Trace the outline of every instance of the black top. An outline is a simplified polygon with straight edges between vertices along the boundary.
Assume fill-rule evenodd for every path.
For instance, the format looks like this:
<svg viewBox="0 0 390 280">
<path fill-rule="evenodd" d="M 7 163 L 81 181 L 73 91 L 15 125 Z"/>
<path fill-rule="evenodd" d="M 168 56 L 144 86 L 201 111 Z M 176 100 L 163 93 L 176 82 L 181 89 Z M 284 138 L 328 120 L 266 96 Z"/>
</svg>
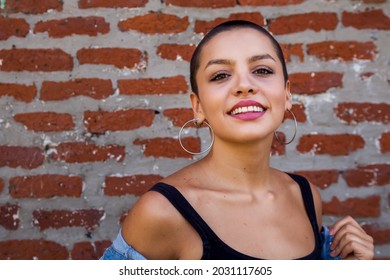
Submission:
<svg viewBox="0 0 390 280">
<path fill-rule="evenodd" d="M 202 259 L 207 260 L 255 260 L 257 258 L 243 254 L 230 247 L 219 238 L 180 192 L 174 187 L 165 183 L 159 182 L 153 186 L 150 190 L 159 192 L 169 200 L 170 202 L 193 227 L 199 234 L 203 242 L 203 252 Z M 306 178 L 299 175 L 287 173 L 299 186 L 301 191 L 306 211 L 312 227 L 315 238 L 315 248 L 310 254 L 299 259 L 321 259 L 321 252 L 320 235 L 317 222 L 313 198 L 309 183 Z"/>
</svg>

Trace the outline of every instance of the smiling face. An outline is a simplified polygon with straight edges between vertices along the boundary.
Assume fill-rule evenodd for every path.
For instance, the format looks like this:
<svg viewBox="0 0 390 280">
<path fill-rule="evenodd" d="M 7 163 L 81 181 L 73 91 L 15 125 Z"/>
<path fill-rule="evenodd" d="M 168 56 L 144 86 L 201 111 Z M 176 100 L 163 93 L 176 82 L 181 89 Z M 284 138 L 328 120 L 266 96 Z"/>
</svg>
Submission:
<svg viewBox="0 0 390 280">
<path fill-rule="evenodd" d="M 282 122 L 285 110 L 291 108 L 291 103 L 289 95 L 289 82 L 286 83 L 282 64 L 270 39 L 259 31 L 249 27 L 241 27 L 220 32 L 203 45 L 196 74 L 197 94 L 191 93 L 191 99 L 195 115 L 202 120 L 206 119 L 213 128 L 216 137 L 222 139 L 235 142 L 257 141 L 265 138 L 271 139 L 273 133 Z"/>
</svg>

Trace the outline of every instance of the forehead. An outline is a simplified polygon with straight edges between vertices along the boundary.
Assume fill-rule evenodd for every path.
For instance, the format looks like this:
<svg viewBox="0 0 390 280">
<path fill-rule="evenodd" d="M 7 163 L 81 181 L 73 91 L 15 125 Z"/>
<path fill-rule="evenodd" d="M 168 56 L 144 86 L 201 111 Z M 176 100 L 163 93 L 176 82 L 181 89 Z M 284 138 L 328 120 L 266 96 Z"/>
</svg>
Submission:
<svg viewBox="0 0 390 280">
<path fill-rule="evenodd" d="M 254 55 L 265 54 L 267 53 L 276 58 L 276 51 L 270 39 L 266 35 L 259 31 L 252 28 L 235 28 L 235 29 L 223 31 L 217 34 L 204 45 L 201 53 L 200 64 L 207 63 L 207 60 L 216 58 L 217 57 L 221 58 L 240 57 L 250 57 Z"/>
</svg>

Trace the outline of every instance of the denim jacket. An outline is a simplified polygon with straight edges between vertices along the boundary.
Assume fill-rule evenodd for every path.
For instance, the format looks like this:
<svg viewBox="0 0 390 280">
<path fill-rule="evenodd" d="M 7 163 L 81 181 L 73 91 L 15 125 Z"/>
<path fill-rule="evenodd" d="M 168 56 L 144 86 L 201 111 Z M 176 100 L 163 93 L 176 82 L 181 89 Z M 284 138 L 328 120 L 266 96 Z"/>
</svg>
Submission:
<svg viewBox="0 0 390 280">
<path fill-rule="evenodd" d="M 106 249 L 103 255 L 100 259 L 101 260 L 145 260 L 147 259 L 129 245 L 127 243 L 123 238 L 121 231 L 120 231 L 116 238 L 113 242 L 111 246 Z"/>
</svg>

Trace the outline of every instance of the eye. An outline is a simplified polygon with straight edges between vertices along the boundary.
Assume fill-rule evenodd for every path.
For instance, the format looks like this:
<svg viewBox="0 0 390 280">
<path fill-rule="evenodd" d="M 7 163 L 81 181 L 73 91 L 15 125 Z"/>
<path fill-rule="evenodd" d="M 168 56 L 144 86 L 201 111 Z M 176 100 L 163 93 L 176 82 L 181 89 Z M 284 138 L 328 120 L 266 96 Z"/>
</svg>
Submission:
<svg viewBox="0 0 390 280">
<path fill-rule="evenodd" d="M 213 75 L 212 76 L 210 79 L 210 81 L 219 81 L 227 78 L 231 76 L 227 73 L 223 72 L 218 72 Z"/>
<path fill-rule="evenodd" d="M 258 68 L 253 71 L 253 73 L 258 75 L 265 76 L 273 74 L 273 72 L 270 68 L 266 67 L 260 67 L 262 68 Z"/>
</svg>

